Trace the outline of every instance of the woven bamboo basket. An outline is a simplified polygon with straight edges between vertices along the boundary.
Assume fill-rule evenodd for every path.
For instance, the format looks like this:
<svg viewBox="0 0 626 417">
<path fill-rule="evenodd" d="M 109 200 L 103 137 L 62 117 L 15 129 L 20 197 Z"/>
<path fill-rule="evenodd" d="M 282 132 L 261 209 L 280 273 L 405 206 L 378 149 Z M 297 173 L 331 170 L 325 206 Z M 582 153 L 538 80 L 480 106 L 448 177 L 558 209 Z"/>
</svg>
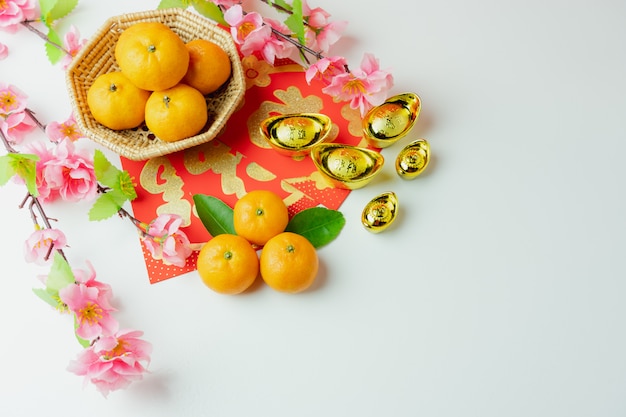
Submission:
<svg viewBox="0 0 626 417">
<path fill-rule="evenodd" d="M 128 159 L 140 161 L 180 151 L 210 141 L 220 134 L 229 118 L 237 109 L 243 99 L 245 91 L 245 79 L 239 55 L 230 33 L 202 16 L 180 8 L 172 8 L 133 13 L 110 18 L 105 23 L 92 37 L 75 58 L 67 71 L 66 80 L 71 103 L 76 121 L 82 132 L 91 139 Z M 209 117 L 207 124 L 199 134 L 176 142 L 165 142 L 156 137 L 144 124 L 134 129 L 116 131 L 103 126 L 93 118 L 87 104 L 87 91 L 96 78 L 103 73 L 119 70 L 114 55 L 114 49 L 118 38 L 125 29 L 138 22 L 157 21 L 166 24 L 186 42 L 199 38 L 214 42 L 227 52 L 231 60 L 232 73 L 229 80 L 217 91 L 206 96 L 206 101 Z"/>
</svg>

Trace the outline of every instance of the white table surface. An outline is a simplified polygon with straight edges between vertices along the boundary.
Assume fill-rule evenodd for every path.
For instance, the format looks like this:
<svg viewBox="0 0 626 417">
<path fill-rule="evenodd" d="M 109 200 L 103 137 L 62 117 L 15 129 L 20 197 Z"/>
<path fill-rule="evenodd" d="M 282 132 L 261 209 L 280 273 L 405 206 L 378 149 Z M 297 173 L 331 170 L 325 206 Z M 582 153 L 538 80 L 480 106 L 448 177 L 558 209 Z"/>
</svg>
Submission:
<svg viewBox="0 0 626 417">
<path fill-rule="evenodd" d="M 101 280 L 112 285 L 118 320 L 125 326 L 142 330 L 155 349 L 146 379 L 106 398 L 65 368 L 80 350 L 68 316 L 59 316 L 31 292 L 46 269 L 24 262 L 21 245 L 33 228 L 27 211 L 17 209 L 26 191 L 13 183 L 0 188 L 3 237 L 0 241 L 2 267 L 0 407 L 1 416 L 258 416 L 607 417 L 626 416 L 626 230 L 625 165 L 626 145 L 626 2 L 617 0 L 429 1 L 398 0 L 394 2 L 310 0 L 310 5 L 324 7 L 335 20 L 349 20 L 348 30 L 333 51 L 357 67 L 364 52 L 372 52 L 395 77 L 394 93 L 412 91 L 422 96 L 423 111 L 409 139 L 428 138 L 434 159 L 425 175 L 411 182 L 399 179 L 390 163 L 372 184 L 351 194 L 341 208 L 348 222 L 338 239 L 320 251 L 321 271 L 314 289 L 292 297 L 259 285 L 243 296 L 223 296 L 206 289 L 195 272 L 150 286 L 134 229 L 125 220 L 87 221 L 87 204 L 55 204 L 48 211 L 68 237 L 71 248 L 66 251 L 73 267 L 82 268 L 90 260 Z M 0 33 L 0 41 L 12 48 L 9 57 L 0 63 L 0 80 L 17 86 L 29 95 L 29 105 L 43 121 L 65 120 L 70 110 L 61 67 L 48 64 L 41 40 L 23 29 L 17 34 Z M 158 1 L 83 1 L 60 28 L 73 24 L 88 38 L 108 16 L 154 8 Z M 388 189 L 397 192 L 402 210 L 397 224 L 380 235 L 369 234 L 359 223 L 361 209 L 370 198 Z M 400 147 L 382 150 L 391 162 Z"/>
</svg>

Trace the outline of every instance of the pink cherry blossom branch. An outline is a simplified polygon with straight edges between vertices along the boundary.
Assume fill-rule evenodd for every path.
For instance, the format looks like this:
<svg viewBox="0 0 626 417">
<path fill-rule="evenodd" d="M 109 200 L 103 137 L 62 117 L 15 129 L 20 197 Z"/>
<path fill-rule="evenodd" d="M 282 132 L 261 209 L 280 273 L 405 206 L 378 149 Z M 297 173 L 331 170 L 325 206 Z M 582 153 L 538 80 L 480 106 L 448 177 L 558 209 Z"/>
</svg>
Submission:
<svg viewBox="0 0 626 417">
<path fill-rule="evenodd" d="M 64 47 L 49 39 L 50 38 L 31 24 L 37 21 L 31 20 L 25 20 L 20 23 L 30 31 L 35 34 L 43 40 L 66 54 L 70 54 Z"/>
<path fill-rule="evenodd" d="M 36 227 L 41 227 L 35 209 L 38 213 L 45 228 L 52 229 L 50 220 L 56 220 L 47 215 L 41 203 L 37 197 L 28 192 L 26 196 L 18 207 L 21 209 L 25 207 L 27 202 L 30 201 L 28 205 L 31 218 Z M 0 129 L 0 137 L 4 145 L 7 152 L 16 154 L 19 153 L 10 143 L 2 131 Z M 47 253 L 44 258 L 44 259 L 48 260 L 54 249 L 54 244 L 51 244 Z M 63 258 L 67 259 L 62 249 L 55 249 Z M 32 115 L 32 112 L 28 111 L 28 114 L 36 120 Z M 37 125 L 41 125 L 40 123 L 36 121 Z"/>
</svg>

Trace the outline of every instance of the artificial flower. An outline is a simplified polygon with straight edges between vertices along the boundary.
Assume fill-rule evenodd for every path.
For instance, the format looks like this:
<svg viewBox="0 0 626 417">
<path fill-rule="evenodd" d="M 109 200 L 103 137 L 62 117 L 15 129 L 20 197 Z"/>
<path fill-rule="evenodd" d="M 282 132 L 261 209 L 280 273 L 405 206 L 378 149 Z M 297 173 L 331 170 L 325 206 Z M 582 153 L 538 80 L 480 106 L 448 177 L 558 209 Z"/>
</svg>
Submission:
<svg viewBox="0 0 626 417">
<path fill-rule="evenodd" d="M 0 43 L 0 60 L 3 60 L 7 58 L 9 53 L 9 49 L 7 45 L 1 42 Z"/>
<path fill-rule="evenodd" d="M 66 247 L 66 238 L 64 234 L 61 230 L 53 228 L 36 229 L 27 239 L 24 244 L 25 258 L 27 262 L 32 262 L 39 265 L 43 265 L 51 262 L 52 256 L 52 250 L 60 250 Z"/>
<path fill-rule="evenodd" d="M 76 141 L 83 136 L 79 129 L 73 114 L 71 114 L 68 119 L 62 122 L 52 122 L 46 125 L 45 131 L 49 139 L 53 142 L 59 142 L 66 138 L 72 141 Z"/>
<path fill-rule="evenodd" d="M 11 114 L 21 112 L 26 109 L 26 103 L 27 95 L 15 86 L 1 82 L 0 83 L 0 117 L 6 117 Z"/>
<path fill-rule="evenodd" d="M 36 124 L 30 115 L 25 111 L 9 113 L 5 118 L 0 118 L 0 129 L 8 141 L 14 144 L 18 144 L 22 142 L 26 134 L 30 132 L 36 128 Z"/>
<path fill-rule="evenodd" d="M 263 18 L 259 13 L 255 12 L 244 13 L 241 5 L 237 4 L 229 8 L 224 14 L 224 19 L 230 26 L 230 32 L 235 42 L 239 45 L 244 45 L 246 40 L 250 35 L 250 34 L 259 29 L 263 26 Z"/>
<path fill-rule="evenodd" d="M 338 100 L 343 101 L 349 101 L 351 108 L 360 110 L 362 116 L 372 107 L 382 104 L 387 97 L 389 89 L 393 86 L 393 78 L 390 72 L 379 69 L 379 64 L 377 59 L 371 54 L 365 54 L 360 67 L 353 71 L 338 75 L 332 78 L 330 84 L 322 89 L 323 92 L 334 97 Z"/>
<path fill-rule="evenodd" d="M 21 22 L 36 19 L 39 15 L 39 2 L 36 0 L 2 0 L 0 3 L 0 29 L 10 33 L 16 32 Z"/>
<path fill-rule="evenodd" d="M 76 334 L 85 340 L 92 341 L 100 337 L 113 335 L 118 329 L 118 324 L 111 313 L 116 310 L 112 308 L 109 301 L 110 293 L 101 291 L 98 287 L 90 286 L 80 283 L 75 283 L 66 286 L 59 291 L 59 295 L 60 299 L 76 317 Z"/>
<path fill-rule="evenodd" d="M 346 73 L 347 63 L 345 58 L 338 56 L 334 56 L 332 57 L 325 57 L 319 60 L 308 68 L 305 73 L 305 78 L 308 84 L 315 78 L 320 80 L 327 85 L 331 83 L 332 79 L 338 75 Z"/>
<path fill-rule="evenodd" d="M 77 28 L 72 25 L 69 30 L 64 36 L 63 45 L 64 48 L 68 53 L 64 55 L 61 61 L 61 64 L 64 70 L 70 65 L 73 59 L 83 46 L 87 43 L 87 39 L 80 39 L 80 34 Z"/>
<path fill-rule="evenodd" d="M 59 196 L 58 190 L 48 181 L 48 177 L 46 175 L 46 168 L 48 164 L 55 160 L 54 153 L 49 149 L 46 146 L 43 142 L 37 141 L 28 145 L 25 150 L 28 153 L 35 154 L 39 158 L 36 163 L 36 183 L 38 194 L 38 199 L 43 203 L 47 203 L 56 200 Z"/>
<path fill-rule="evenodd" d="M 152 350 L 151 344 L 141 339 L 143 333 L 139 331 L 124 330 L 109 336 L 101 337 L 90 346 L 79 354 L 76 360 L 70 362 L 68 370 L 77 375 L 85 377 L 85 383 L 90 382 L 106 397 L 112 391 L 125 388 L 132 382 L 141 380 L 146 370 L 144 363 L 149 363 Z"/>
<path fill-rule="evenodd" d="M 148 225 L 142 240 L 146 248 L 151 254 L 154 259 L 160 259 L 166 264 L 170 264 L 182 267 L 186 265 L 186 260 L 192 253 L 190 242 L 187 236 L 180 228 L 182 224 L 182 219 L 179 215 L 173 214 L 161 214 Z"/>
<path fill-rule="evenodd" d="M 327 53 L 332 45 L 336 43 L 347 26 L 348 22 L 346 21 L 329 22 L 330 14 L 321 8 L 310 8 L 306 1 L 302 0 L 302 8 L 303 16 L 307 24 L 306 27 L 307 32 L 306 36 L 307 40 L 307 45 L 312 49 L 317 50 L 325 54 Z"/>
<path fill-rule="evenodd" d="M 46 179 L 49 185 L 53 188 L 58 189 L 59 195 L 67 201 L 93 200 L 97 193 L 97 179 L 94 171 L 93 158 L 88 155 L 86 151 L 77 149 L 72 141 L 67 138 L 57 144 L 54 153 L 54 159 L 47 162 L 43 168 Z"/>
<path fill-rule="evenodd" d="M 110 285 L 96 280 L 96 272 L 91 263 L 87 261 L 88 270 L 80 269 L 71 269 L 74 276 L 76 283 L 82 284 L 89 288 L 97 288 L 100 296 L 108 300 L 112 299 L 112 290 Z"/>
<path fill-rule="evenodd" d="M 288 56 L 291 50 L 289 46 L 285 42 L 278 39 L 273 35 L 271 25 L 265 23 L 262 17 L 259 13 L 255 12 L 244 13 L 241 5 L 236 4 L 224 13 L 224 19 L 230 26 L 231 34 L 234 40 L 240 47 L 240 51 L 244 57 L 259 52 L 268 63 L 273 64 L 276 57 L 281 58 Z"/>
</svg>

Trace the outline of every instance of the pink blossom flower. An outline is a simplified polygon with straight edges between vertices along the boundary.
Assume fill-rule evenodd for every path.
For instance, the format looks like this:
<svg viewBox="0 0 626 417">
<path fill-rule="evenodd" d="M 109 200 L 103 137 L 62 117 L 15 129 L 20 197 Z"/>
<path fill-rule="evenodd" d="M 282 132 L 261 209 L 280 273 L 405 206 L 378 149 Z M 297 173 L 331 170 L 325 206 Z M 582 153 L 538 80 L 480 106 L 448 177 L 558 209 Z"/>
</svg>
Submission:
<svg viewBox="0 0 626 417">
<path fill-rule="evenodd" d="M 179 215 L 171 214 L 161 214 L 148 225 L 146 232 L 147 235 L 142 239 L 147 249 L 155 259 L 161 259 L 166 264 L 171 264 L 181 267 L 185 266 L 186 259 L 191 255 L 192 251 L 188 237 L 183 231 L 179 229 L 182 223 L 182 219 Z"/>
<path fill-rule="evenodd" d="M 322 89 L 323 92 L 341 101 L 349 101 L 352 109 L 359 109 L 363 116 L 371 107 L 382 104 L 387 97 L 388 92 L 393 84 L 393 78 L 389 71 L 380 70 L 378 61 L 372 54 L 365 54 L 360 67 L 356 70 L 343 74 L 339 74 L 332 79 L 330 84 Z"/>
<path fill-rule="evenodd" d="M 46 167 L 55 160 L 54 153 L 46 147 L 44 143 L 40 141 L 37 141 L 32 143 L 25 149 L 27 153 L 31 153 L 36 155 L 40 158 L 36 163 L 36 182 L 38 194 L 38 199 L 43 203 L 47 203 L 55 200 L 60 196 L 58 190 L 53 185 L 49 183 L 46 174 Z"/>
<path fill-rule="evenodd" d="M 124 330 L 110 336 L 100 338 L 91 346 L 80 353 L 76 360 L 70 362 L 68 370 L 77 375 L 85 377 L 85 383 L 91 382 L 105 397 L 112 391 L 125 388 L 132 382 L 141 380 L 146 370 L 143 363 L 149 364 L 152 351 L 151 344 L 141 339 L 143 333 L 139 331 Z"/>
<path fill-rule="evenodd" d="M 69 118 L 62 122 L 51 122 L 46 126 L 45 131 L 49 139 L 54 142 L 59 142 L 66 138 L 72 141 L 76 141 L 83 136 L 79 129 L 73 114 L 71 114 Z"/>
<path fill-rule="evenodd" d="M 52 250 L 60 250 L 66 247 L 66 238 L 64 234 L 61 230 L 53 228 L 45 228 L 36 230 L 29 236 L 24 245 L 25 258 L 27 262 L 33 262 L 39 265 L 43 265 L 51 262 L 52 256 Z"/>
<path fill-rule="evenodd" d="M 54 152 L 54 159 L 47 162 L 43 168 L 45 177 L 48 184 L 53 188 L 58 189 L 59 194 L 65 201 L 93 200 L 97 193 L 97 181 L 94 170 L 93 159 L 88 155 L 86 151 L 76 149 L 74 143 L 70 140 L 66 138 L 57 145 Z"/>
<path fill-rule="evenodd" d="M 326 57 L 319 60 L 308 68 L 305 73 L 305 77 L 308 84 L 315 78 L 319 79 L 327 85 L 331 82 L 333 78 L 341 74 L 346 74 L 347 62 L 345 58 L 338 56 L 334 56 L 332 57 Z"/>
<path fill-rule="evenodd" d="M 224 14 L 224 19 L 230 26 L 231 35 L 238 45 L 243 45 L 247 37 L 249 37 L 251 33 L 257 30 L 263 26 L 263 18 L 258 12 L 250 12 L 244 15 L 241 5 L 237 4 L 228 9 Z"/>
<path fill-rule="evenodd" d="M 241 53 L 245 56 L 250 56 L 258 51 L 268 63 L 273 64 L 276 57 L 281 58 L 288 56 L 291 51 L 290 47 L 284 42 L 273 36 L 271 23 L 266 24 L 260 14 L 256 12 L 251 12 L 244 14 L 241 5 L 237 4 L 227 10 L 224 14 L 224 18 L 231 27 L 231 34 L 234 40 L 240 47 Z"/>
<path fill-rule="evenodd" d="M 318 50 L 323 53 L 327 53 L 332 45 L 338 41 L 341 35 L 347 26 L 347 21 L 329 22 L 330 14 L 323 9 L 318 7 L 313 9 L 303 0 L 302 5 L 302 12 L 307 24 L 307 45 L 313 49 Z"/>
<path fill-rule="evenodd" d="M 32 20 L 38 17 L 39 13 L 39 2 L 36 0 L 4 0 L 0 2 L 0 29 L 13 34 L 18 29 L 21 21 Z"/>
<path fill-rule="evenodd" d="M 83 46 L 87 43 L 87 39 L 80 39 L 80 34 L 77 28 L 73 24 L 65 35 L 63 42 L 64 49 L 70 53 L 64 55 L 61 61 L 61 64 L 64 70 L 70 65 L 73 59 Z"/>
<path fill-rule="evenodd" d="M 14 112 L 10 114 L 5 118 L 0 117 L 0 129 L 8 141 L 14 144 L 18 144 L 22 142 L 26 134 L 30 132 L 36 128 L 36 124 L 30 115 L 25 110 L 20 112 Z"/>
<path fill-rule="evenodd" d="M 328 53 L 330 47 L 336 43 L 340 38 L 344 31 L 347 26 L 347 21 L 339 21 L 337 22 L 332 22 L 322 27 L 317 33 L 315 39 L 315 48 L 323 53 Z"/>
<path fill-rule="evenodd" d="M 26 103 L 27 95 L 15 86 L 0 82 L 0 117 L 5 117 L 12 113 L 21 112 L 26 109 Z"/>
<path fill-rule="evenodd" d="M 7 58 L 9 53 L 9 49 L 7 45 L 1 42 L 0 43 L 0 60 L 3 60 Z"/>
<path fill-rule="evenodd" d="M 76 283 L 82 284 L 89 288 L 97 288 L 99 292 L 99 295 L 105 299 L 110 300 L 112 299 L 112 289 L 110 285 L 101 282 L 96 279 L 96 272 L 91 263 L 87 261 L 88 270 L 78 269 L 73 269 L 72 272 L 74 276 Z"/>
<path fill-rule="evenodd" d="M 265 60 L 272 64 L 273 64 L 275 58 L 286 58 L 293 54 L 298 52 L 296 45 L 273 34 L 270 39 L 264 46 L 262 53 Z M 283 23 L 274 19 L 267 18 L 263 21 L 273 29 L 281 33 L 286 34 L 290 33 L 290 29 Z M 265 57 L 269 57 L 269 59 Z"/>
<path fill-rule="evenodd" d="M 111 314 L 115 309 L 110 305 L 109 300 L 110 292 L 101 292 L 99 288 L 95 286 L 90 286 L 80 283 L 74 283 L 66 286 L 59 291 L 59 298 L 68 308 L 75 315 L 77 323 L 76 334 L 85 340 L 92 341 L 99 337 L 113 335 L 118 329 L 118 324 Z"/>
</svg>

